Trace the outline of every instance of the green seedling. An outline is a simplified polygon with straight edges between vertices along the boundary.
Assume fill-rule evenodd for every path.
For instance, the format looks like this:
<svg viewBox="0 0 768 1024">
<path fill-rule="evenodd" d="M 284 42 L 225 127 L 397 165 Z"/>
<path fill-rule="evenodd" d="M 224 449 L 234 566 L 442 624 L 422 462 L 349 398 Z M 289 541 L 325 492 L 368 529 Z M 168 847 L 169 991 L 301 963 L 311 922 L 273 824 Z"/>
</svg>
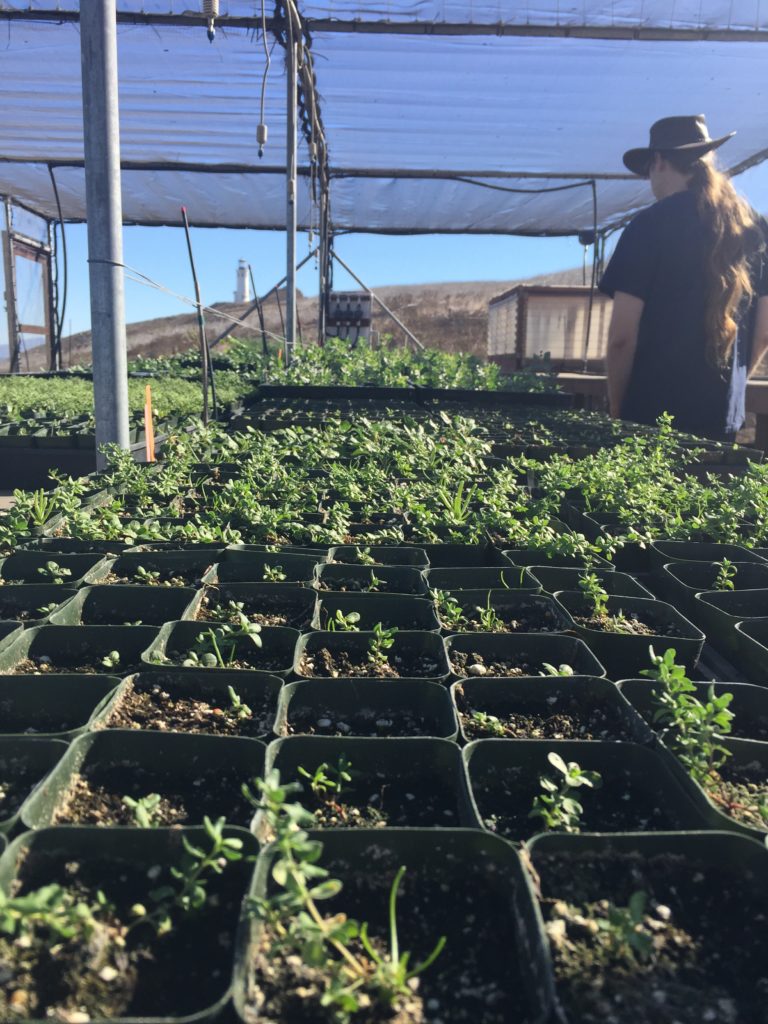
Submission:
<svg viewBox="0 0 768 1024">
<path fill-rule="evenodd" d="M 282 565 L 264 565 L 263 580 L 270 582 L 283 582 L 287 579 L 287 575 L 284 571 Z"/>
<path fill-rule="evenodd" d="M 235 623 L 225 623 L 215 628 L 210 628 L 198 634 L 193 646 L 182 662 L 184 667 L 225 668 L 233 664 L 237 659 L 237 649 L 242 644 L 251 644 L 257 648 L 262 648 L 261 625 L 252 622 L 240 612 Z"/>
<path fill-rule="evenodd" d="M 214 621 L 229 622 L 237 622 L 241 616 L 246 617 L 244 612 L 245 602 L 229 600 L 225 607 L 218 606 L 210 610 L 210 616 Z"/>
<path fill-rule="evenodd" d="M 152 793 L 137 800 L 129 796 L 124 796 L 122 802 L 132 813 L 135 824 L 142 828 L 151 828 L 158 827 L 162 821 L 162 811 L 160 807 L 162 797 L 156 793 Z"/>
<path fill-rule="evenodd" d="M 57 602 L 52 602 L 43 606 L 42 606 L 37 609 L 38 614 L 42 616 L 46 616 L 55 610 L 58 606 Z"/>
<path fill-rule="evenodd" d="M 599 578 L 593 573 L 587 573 L 582 576 L 579 581 L 579 586 L 582 592 L 589 603 L 594 617 L 598 619 L 602 619 L 607 617 L 607 604 L 609 595 L 601 585 Z"/>
<path fill-rule="evenodd" d="M 387 664 L 388 660 L 386 653 L 394 644 L 396 635 L 398 631 L 397 627 L 392 627 L 388 629 L 384 628 L 381 622 L 374 624 L 373 630 L 374 636 L 370 639 L 367 654 L 369 662 L 375 665 L 383 665 Z"/>
<path fill-rule="evenodd" d="M 134 574 L 133 578 L 137 583 L 145 585 L 159 585 L 161 573 L 156 570 L 148 570 L 142 566 L 138 566 Z"/>
<path fill-rule="evenodd" d="M 735 587 L 734 581 L 737 574 L 737 567 L 729 560 L 724 558 L 718 563 L 718 573 L 713 584 L 713 589 L 718 590 L 728 590 L 733 591 Z"/>
<path fill-rule="evenodd" d="M 11 937 L 30 939 L 39 927 L 59 939 L 67 940 L 79 937 L 80 941 L 87 942 L 98 927 L 97 915 L 108 905 L 103 893 L 97 893 L 96 903 L 92 905 L 78 899 L 68 890 L 54 882 L 22 895 L 10 896 L 0 889 L 0 932 Z"/>
<path fill-rule="evenodd" d="M 373 565 L 377 564 L 375 557 L 371 556 L 370 547 L 365 546 L 357 548 L 357 560 L 359 564 L 366 565 Z"/>
<path fill-rule="evenodd" d="M 584 770 L 575 762 L 566 762 L 555 751 L 550 751 L 547 756 L 547 760 L 560 774 L 554 780 L 548 776 L 541 776 L 539 780 L 543 792 L 535 797 L 529 817 L 540 819 L 543 826 L 549 830 L 560 830 L 571 833 L 579 832 L 579 821 L 583 811 L 583 805 L 571 795 L 574 790 L 584 787 L 595 788 L 600 786 L 602 778 L 598 772 Z"/>
<path fill-rule="evenodd" d="M 112 650 L 105 657 L 100 660 L 101 665 L 108 669 L 113 669 L 119 666 L 121 659 L 120 651 Z"/>
<path fill-rule="evenodd" d="M 436 589 L 430 592 L 430 596 L 435 603 L 438 616 L 442 625 L 445 629 L 459 631 L 468 623 L 463 609 L 450 592 Z"/>
<path fill-rule="evenodd" d="M 359 632 L 358 624 L 361 617 L 359 613 L 354 611 L 350 612 L 345 615 L 342 610 L 337 608 L 334 615 L 327 620 L 326 627 L 329 631 L 342 631 Z"/>
<path fill-rule="evenodd" d="M 494 716 L 482 711 L 473 711 L 470 717 L 473 724 L 484 731 L 488 732 L 497 737 L 502 737 L 506 736 L 506 728 L 498 717 Z"/>
<path fill-rule="evenodd" d="M 29 497 L 29 502 L 25 510 L 28 514 L 30 520 L 35 527 L 42 528 L 50 519 L 56 510 L 56 497 L 53 495 L 49 496 L 41 489 L 31 493 Z"/>
<path fill-rule="evenodd" d="M 300 775 L 309 780 L 310 788 L 317 798 L 323 799 L 330 794 L 334 796 L 341 795 L 346 784 L 352 781 L 351 764 L 342 753 L 338 759 L 336 765 L 332 766 L 325 762 L 321 764 L 311 773 L 299 765 L 297 770 Z"/>
<path fill-rule="evenodd" d="M 436 497 L 446 512 L 448 521 L 452 525 L 463 525 L 469 521 L 471 514 L 471 504 L 477 490 L 473 485 L 465 495 L 464 490 L 465 484 L 463 480 L 459 482 L 456 492 L 451 494 L 444 488 L 437 488 Z"/>
<path fill-rule="evenodd" d="M 73 576 L 71 570 L 60 566 L 54 561 L 48 561 L 44 567 L 38 567 L 37 572 L 44 577 L 47 582 L 53 584 L 62 584 L 65 578 Z"/>
<path fill-rule="evenodd" d="M 489 591 L 487 597 L 486 605 L 480 606 L 475 606 L 475 610 L 478 614 L 478 619 L 483 631 L 490 632 L 504 631 L 504 622 L 491 605 L 491 592 Z"/>
<path fill-rule="evenodd" d="M 542 663 L 542 667 L 545 671 L 540 671 L 539 675 L 543 676 L 564 677 L 569 677 L 575 675 L 574 670 L 569 664 L 560 664 L 559 666 L 555 666 L 549 663 Z"/>
<path fill-rule="evenodd" d="M 230 710 L 235 716 L 239 720 L 249 719 L 253 717 L 252 709 L 242 701 L 239 695 L 231 685 L 227 688 L 230 701 Z"/>
<path fill-rule="evenodd" d="M 370 574 L 370 579 L 368 587 L 368 592 L 378 592 L 384 581 L 377 577 L 372 570 Z"/>
<path fill-rule="evenodd" d="M 619 907 L 609 902 L 606 912 L 606 917 L 598 917 L 594 919 L 600 935 L 613 957 L 632 963 L 637 961 L 646 962 L 653 954 L 653 938 L 645 923 L 645 910 L 647 902 L 646 892 L 637 891 L 630 898 L 627 907 Z"/>
</svg>

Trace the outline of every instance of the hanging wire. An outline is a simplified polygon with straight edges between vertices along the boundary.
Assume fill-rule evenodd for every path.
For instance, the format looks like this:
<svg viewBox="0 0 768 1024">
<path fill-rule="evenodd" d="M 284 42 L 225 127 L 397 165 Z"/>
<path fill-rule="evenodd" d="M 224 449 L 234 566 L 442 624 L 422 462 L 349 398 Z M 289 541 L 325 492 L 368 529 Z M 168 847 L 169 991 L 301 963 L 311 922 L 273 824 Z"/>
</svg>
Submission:
<svg viewBox="0 0 768 1024">
<path fill-rule="evenodd" d="M 56 310 L 56 321 L 55 325 L 57 346 L 60 350 L 67 302 L 68 280 L 68 262 L 66 238 L 66 234 L 61 202 L 53 167 L 49 163 L 48 168 L 58 213 L 58 220 L 61 231 L 61 235 L 63 266 L 63 271 L 62 275 L 63 281 L 61 292 L 61 308 Z M 58 285 L 58 259 L 56 263 L 57 283 L 57 296 L 59 292 Z"/>
<path fill-rule="evenodd" d="M 265 56 L 265 68 L 261 84 L 259 124 L 257 130 L 258 152 L 259 159 L 263 157 L 264 147 L 267 140 L 267 128 L 265 120 L 265 105 L 266 85 L 271 63 L 271 53 L 267 41 L 266 17 L 265 8 L 265 0 L 261 0 L 262 34 L 262 38 Z"/>
</svg>

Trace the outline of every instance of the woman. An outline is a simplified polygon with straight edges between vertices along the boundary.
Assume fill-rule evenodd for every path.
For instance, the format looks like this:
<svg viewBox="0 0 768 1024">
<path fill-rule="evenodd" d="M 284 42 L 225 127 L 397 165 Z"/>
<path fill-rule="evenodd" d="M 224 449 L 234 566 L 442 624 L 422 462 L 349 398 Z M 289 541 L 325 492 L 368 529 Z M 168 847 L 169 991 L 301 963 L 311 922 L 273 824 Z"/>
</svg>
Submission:
<svg viewBox="0 0 768 1024">
<path fill-rule="evenodd" d="M 672 413 L 677 429 L 716 439 L 732 440 L 745 421 L 746 381 L 768 348 L 768 292 L 768 256 L 765 250 L 766 224 L 735 191 L 728 177 L 715 168 L 710 154 L 736 133 L 711 140 L 703 115 L 664 118 L 651 127 L 649 147 L 630 150 L 622 157 L 629 171 L 649 179 L 656 203 L 636 216 L 623 233 L 598 287 L 614 299 L 606 359 L 610 413 L 613 417 L 652 424 L 662 412 Z"/>
</svg>

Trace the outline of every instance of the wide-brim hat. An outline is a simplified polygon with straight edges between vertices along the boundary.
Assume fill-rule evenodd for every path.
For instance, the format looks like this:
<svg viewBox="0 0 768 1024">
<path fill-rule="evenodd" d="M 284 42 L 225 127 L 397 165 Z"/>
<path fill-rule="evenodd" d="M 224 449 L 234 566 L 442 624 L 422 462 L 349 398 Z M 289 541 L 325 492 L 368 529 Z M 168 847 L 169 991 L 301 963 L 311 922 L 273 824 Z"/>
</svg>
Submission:
<svg viewBox="0 0 768 1024">
<path fill-rule="evenodd" d="M 735 135 L 735 131 L 716 139 L 710 137 L 704 115 L 689 115 L 663 118 L 651 126 L 649 143 L 647 147 L 629 149 L 623 156 L 624 165 L 634 174 L 646 177 L 651 156 L 654 151 L 687 153 L 694 159 L 718 148 Z"/>
</svg>

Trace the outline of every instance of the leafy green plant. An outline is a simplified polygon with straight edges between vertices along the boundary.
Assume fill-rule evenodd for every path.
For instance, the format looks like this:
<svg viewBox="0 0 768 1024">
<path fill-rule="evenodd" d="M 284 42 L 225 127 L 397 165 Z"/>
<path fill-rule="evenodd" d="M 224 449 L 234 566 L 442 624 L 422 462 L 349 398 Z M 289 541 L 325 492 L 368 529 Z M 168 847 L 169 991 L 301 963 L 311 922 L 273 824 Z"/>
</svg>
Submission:
<svg viewBox="0 0 768 1024">
<path fill-rule="evenodd" d="M 227 688 L 230 701 L 230 712 L 233 713 L 238 720 L 242 720 L 249 719 L 253 717 L 252 709 L 246 704 L 242 700 L 239 695 L 231 685 Z"/>
<path fill-rule="evenodd" d="M 300 775 L 308 780 L 311 790 L 321 800 L 329 794 L 336 796 L 341 795 L 346 784 L 352 781 L 351 764 L 342 753 L 338 759 L 336 765 L 332 766 L 326 762 L 322 763 L 311 773 L 299 765 L 297 770 Z"/>
<path fill-rule="evenodd" d="M 354 611 L 344 614 L 341 609 L 337 608 L 333 616 L 329 616 L 326 625 L 326 629 L 330 631 L 339 631 L 358 632 L 360 627 L 356 624 L 360 622 L 360 613 Z"/>
<path fill-rule="evenodd" d="M 593 573 L 588 573 L 581 576 L 579 582 L 579 586 L 586 599 L 589 601 L 594 617 L 599 619 L 607 617 L 607 610 L 608 594 L 602 586 L 598 577 Z"/>
<path fill-rule="evenodd" d="M 283 582 L 287 579 L 287 575 L 281 565 L 265 565 L 263 572 L 263 580 L 270 582 Z"/>
<path fill-rule="evenodd" d="M 121 802 L 132 812 L 135 824 L 142 828 L 151 828 L 159 826 L 162 821 L 162 812 L 160 806 L 162 798 L 158 793 L 152 793 L 138 799 L 125 795 Z"/>
<path fill-rule="evenodd" d="M 58 607 L 57 602 L 51 602 L 38 608 L 37 611 L 40 616 L 47 616 Z"/>
<path fill-rule="evenodd" d="M 45 578 L 48 583 L 55 584 L 63 584 L 65 577 L 72 577 L 72 572 L 68 568 L 62 567 L 52 560 L 47 562 L 44 567 L 38 567 L 37 572 Z"/>
<path fill-rule="evenodd" d="M 653 955 L 653 936 L 645 924 L 645 910 L 647 903 L 647 893 L 638 890 L 630 896 L 627 907 L 621 907 L 609 902 L 605 912 L 605 917 L 600 916 L 593 919 L 610 952 L 615 958 L 631 962 L 638 961 L 647 961 Z"/>
<path fill-rule="evenodd" d="M 0 933 L 17 938 L 30 938 L 39 927 L 60 939 L 71 939 L 78 936 L 86 943 L 98 926 L 97 917 L 107 902 L 102 892 L 98 892 L 95 905 L 79 899 L 70 891 L 58 884 L 53 883 L 24 894 L 9 896 L 0 888 Z"/>
<path fill-rule="evenodd" d="M 378 592 L 384 581 L 377 577 L 373 571 L 371 571 L 368 589 L 369 592 Z"/>
<path fill-rule="evenodd" d="M 569 664 L 560 664 L 559 666 L 555 666 L 550 663 L 542 663 L 542 667 L 544 671 L 539 672 L 539 675 L 545 676 L 568 677 L 575 675 L 574 670 Z"/>
<path fill-rule="evenodd" d="M 397 627 L 384 628 L 382 622 L 374 624 L 373 631 L 374 635 L 369 642 L 367 656 L 369 662 L 375 665 L 385 665 L 388 661 L 386 651 L 390 649 L 394 644 L 396 635 L 398 631 Z"/>
<path fill-rule="evenodd" d="M 482 711 L 475 710 L 471 712 L 470 718 L 473 724 L 484 731 L 489 732 L 494 736 L 499 737 L 504 737 L 508 733 L 505 727 L 498 717 L 492 715 Z"/>
<path fill-rule="evenodd" d="M 478 620 L 483 631 L 490 632 L 495 632 L 503 630 L 504 623 L 491 604 L 491 592 L 489 591 L 487 597 L 486 605 L 476 606 L 474 610 L 478 613 Z"/>
<path fill-rule="evenodd" d="M 198 634 L 193 646 L 182 661 L 184 667 L 225 668 L 233 664 L 237 659 L 238 648 L 242 644 L 251 644 L 257 648 L 262 648 L 261 626 L 250 621 L 244 614 L 240 613 L 236 622 L 224 623 L 215 628 L 210 628 Z"/>
<path fill-rule="evenodd" d="M 462 479 L 453 494 L 449 493 L 445 488 L 438 488 L 435 493 L 447 516 L 448 523 L 456 525 L 463 525 L 470 519 L 472 502 L 476 493 L 476 489 L 473 485 L 465 495 L 464 491 L 465 483 Z"/>
<path fill-rule="evenodd" d="M 111 670 L 119 666 L 121 659 L 120 653 L 116 650 L 112 650 L 100 660 L 100 664 L 104 667 Z"/>
<path fill-rule="evenodd" d="M 713 589 L 718 590 L 728 590 L 733 591 L 735 587 L 734 581 L 737 574 L 737 568 L 728 558 L 723 558 L 718 564 L 718 572 L 713 584 Z"/>
<path fill-rule="evenodd" d="M 137 583 L 145 585 L 157 585 L 160 581 L 161 573 L 157 570 L 149 570 L 139 564 L 134 573 L 133 578 Z"/>
<path fill-rule="evenodd" d="M 541 776 L 539 780 L 543 792 L 535 797 L 529 817 L 540 819 L 543 827 L 549 830 L 562 830 L 568 832 L 578 832 L 580 815 L 584 812 L 582 804 L 571 795 L 574 790 L 584 787 L 592 789 L 600 786 L 602 779 L 600 773 L 582 769 L 577 762 L 566 762 L 555 751 L 550 751 L 547 756 L 548 762 L 560 773 L 554 780 L 548 776 Z"/>
<path fill-rule="evenodd" d="M 429 594 L 435 603 L 438 616 L 444 629 L 460 631 L 462 627 L 466 625 L 467 620 L 462 607 L 450 592 L 434 588 Z"/>
</svg>

